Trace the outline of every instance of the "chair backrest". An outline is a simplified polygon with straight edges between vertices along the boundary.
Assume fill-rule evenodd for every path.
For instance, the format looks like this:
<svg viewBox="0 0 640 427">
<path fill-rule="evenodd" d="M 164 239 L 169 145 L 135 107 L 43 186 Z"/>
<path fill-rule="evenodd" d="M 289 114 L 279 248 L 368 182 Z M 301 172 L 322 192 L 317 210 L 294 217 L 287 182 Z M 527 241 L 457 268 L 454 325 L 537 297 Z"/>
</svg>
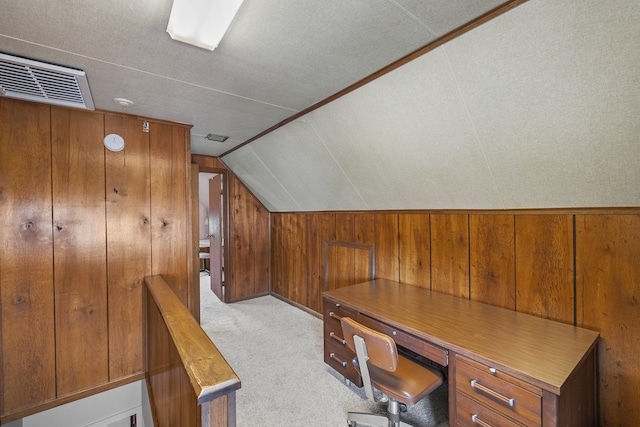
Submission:
<svg viewBox="0 0 640 427">
<path fill-rule="evenodd" d="M 342 331 L 347 345 L 352 351 L 356 352 L 354 340 L 354 335 L 361 337 L 364 341 L 369 359 L 369 363 L 381 369 L 392 372 L 396 370 L 398 362 L 398 355 L 396 345 L 393 339 L 386 335 L 365 326 L 348 317 L 343 317 L 341 320 Z"/>
</svg>

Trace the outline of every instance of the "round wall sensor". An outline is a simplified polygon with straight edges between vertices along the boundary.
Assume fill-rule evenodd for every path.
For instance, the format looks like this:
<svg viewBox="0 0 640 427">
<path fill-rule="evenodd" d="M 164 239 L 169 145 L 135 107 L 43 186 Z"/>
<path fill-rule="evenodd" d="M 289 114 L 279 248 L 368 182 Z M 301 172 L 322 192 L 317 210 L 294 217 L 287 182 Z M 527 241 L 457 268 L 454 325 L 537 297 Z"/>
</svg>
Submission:
<svg viewBox="0 0 640 427">
<path fill-rule="evenodd" d="M 134 105 L 134 102 L 130 100 L 123 98 L 114 98 L 114 102 L 115 102 L 124 108 L 129 106 Z"/>
<path fill-rule="evenodd" d="M 117 152 L 123 150 L 125 146 L 125 141 L 120 135 L 116 134 L 109 134 L 104 137 L 104 144 L 107 149 L 111 151 Z"/>
</svg>

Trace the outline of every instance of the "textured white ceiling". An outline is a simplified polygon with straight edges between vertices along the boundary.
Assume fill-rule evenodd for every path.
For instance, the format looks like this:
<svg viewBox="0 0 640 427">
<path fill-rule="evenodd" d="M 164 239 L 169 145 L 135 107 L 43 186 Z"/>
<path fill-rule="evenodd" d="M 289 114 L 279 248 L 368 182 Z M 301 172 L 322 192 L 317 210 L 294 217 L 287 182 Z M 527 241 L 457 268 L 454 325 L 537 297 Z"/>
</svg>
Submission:
<svg viewBox="0 0 640 427">
<path fill-rule="evenodd" d="M 502 3 L 507 0 L 272 0 L 245 0 L 220 46 L 211 52 L 171 40 L 166 31 L 172 0 L 108 0 L 98 1 L 76 0 L 3 0 L 0 16 L 0 51 L 86 70 L 97 109 L 123 111 L 112 99 L 118 97 L 134 100 L 135 105 L 125 110 L 129 113 L 192 124 L 192 153 L 219 155 L 288 117 L 322 100 Z M 208 142 L 202 138 L 209 133 L 227 135 L 231 138 L 225 143 Z"/>
<path fill-rule="evenodd" d="M 566 207 L 640 206 L 640 48 L 640 2 L 633 0 L 531 0 L 390 73 L 222 158 L 272 211 L 297 211 L 375 209 L 492 209 Z M 112 99 L 119 96 L 136 102 L 125 112 L 192 124 L 192 152 L 217 156 L 500 4 L 506 0 L 330 0 L 246 0 L 220 47 L 212 53 L 171 40 L 165 32 L 171 0 L 52 1 L 4 0 L 0 17 L 0 51 L 84 69 L 98 109 L 123 111 Z M 208 132 L 231 136 L 227 143 L 212 143 L 202 139 Z"/>
<path fill-rule="evenodd" d="M 640 2 L 624 0 L 605 2 L 593 0 L 532 0 L 349 94 L 222 158 L 272 211 L 298 211 L 368 209 L 490 209 L 621 206 L 640 206 L 640 22 Z"/>
</svg>

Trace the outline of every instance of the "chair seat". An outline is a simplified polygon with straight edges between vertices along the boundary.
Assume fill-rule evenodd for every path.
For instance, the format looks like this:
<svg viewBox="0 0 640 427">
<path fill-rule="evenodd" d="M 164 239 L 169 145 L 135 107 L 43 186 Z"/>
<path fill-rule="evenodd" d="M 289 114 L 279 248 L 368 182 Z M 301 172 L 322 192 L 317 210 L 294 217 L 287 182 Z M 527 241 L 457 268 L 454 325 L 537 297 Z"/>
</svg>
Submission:
<svg viewBox="0 0 640 427">
<path fill-rule="evenodd" d="M 368 362 L 369 371 L 372 381 L 376 388 L 388 396 L 401 402 L 409 405 L 413 405 L 441 385 L 443 381 L 441 372 L 419 364 L 399 354 L 398 359 L 398 365 L 395 371 L 391 372 L 379 368 Z"/>
</svg>

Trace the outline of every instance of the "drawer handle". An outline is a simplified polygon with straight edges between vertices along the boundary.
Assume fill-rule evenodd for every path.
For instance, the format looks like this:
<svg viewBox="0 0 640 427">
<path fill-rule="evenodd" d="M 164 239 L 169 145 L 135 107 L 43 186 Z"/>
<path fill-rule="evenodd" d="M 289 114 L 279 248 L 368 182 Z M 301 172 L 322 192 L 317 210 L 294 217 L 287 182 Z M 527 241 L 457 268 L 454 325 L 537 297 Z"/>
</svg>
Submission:
<svg viewBox="0 0 640 427">
<path fill-rule="evenodd" d="M 335 357 L 335 353 L 330 353 L 329 357 L 332 359 L 336 360 L 339 363 L 344 367 L 346 367 L 348 362 L 340 360 L 336 355 Z"/>
<path fill-rule="evenodd" d="M 330 311 L 329 315 L 334 318 L 338 320 L 340 320 L 343 318 L 337 315 L 332 311 Z"/>
<path fill-rule="evenodd" d="M 515 399 L 507 397 L 479 383 L 475 380 L 471 380 L 470 383 L 472 388 L 474 388 L 489 395 L 506 404 L 512 407 L 515 405 Z"/>
<path fill-rule="evenodd" d="M 492 427 L 491 425 L 481 420 L 477 414 L 473 414 L 471 418 L 471 421 L 474 423 L 479 425 L 483 427 Z"/>
<path fill-rule="evenodd" d="M 333 332 L 330 332 L 330 337 L 334 338 L 335 340 L 339 342 L 343 345 L 346 345 L 346 340 L 338 336 Z"/>
</svg>

